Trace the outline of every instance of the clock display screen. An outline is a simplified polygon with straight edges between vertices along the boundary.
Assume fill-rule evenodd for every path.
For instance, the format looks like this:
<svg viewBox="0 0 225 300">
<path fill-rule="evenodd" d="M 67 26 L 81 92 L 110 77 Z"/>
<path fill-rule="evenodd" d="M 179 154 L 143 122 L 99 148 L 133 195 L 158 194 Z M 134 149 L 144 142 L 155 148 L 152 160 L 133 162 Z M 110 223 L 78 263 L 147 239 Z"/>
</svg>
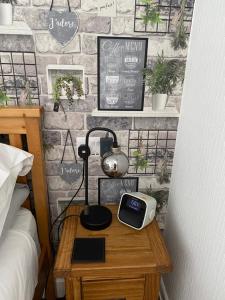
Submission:
<svg viewBox="0 0 225 300">
<path fill-rule="evenodd" d="M 142 207 L 141 202 L 134 198 L 129 198 L 127 201 L 127 207 L 128 207 L 138 212 L 140 211 Z"/>
</svg>

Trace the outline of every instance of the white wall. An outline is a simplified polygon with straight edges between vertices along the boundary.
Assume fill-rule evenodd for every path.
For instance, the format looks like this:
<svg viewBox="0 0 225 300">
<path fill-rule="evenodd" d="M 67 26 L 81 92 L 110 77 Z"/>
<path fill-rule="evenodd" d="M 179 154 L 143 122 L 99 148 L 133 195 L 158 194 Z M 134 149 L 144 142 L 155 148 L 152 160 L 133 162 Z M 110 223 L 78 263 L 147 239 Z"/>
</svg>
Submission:
<svg viewBox="0 0 225 300">
<path fill-rule="evenodd" d="M 167 227 L 165 234 L 168 247 L 173 260 L 174 268 L 173 273 L 166 275 L 164 279 L 168 295 L 170 300 L 225 300 L 225 294 L 225 0 L 196 0 L 194 18 L 191 37 L 182 105 L 182 110 L 178 134 L 169 202 L 169 211 Z"/>
</svg>

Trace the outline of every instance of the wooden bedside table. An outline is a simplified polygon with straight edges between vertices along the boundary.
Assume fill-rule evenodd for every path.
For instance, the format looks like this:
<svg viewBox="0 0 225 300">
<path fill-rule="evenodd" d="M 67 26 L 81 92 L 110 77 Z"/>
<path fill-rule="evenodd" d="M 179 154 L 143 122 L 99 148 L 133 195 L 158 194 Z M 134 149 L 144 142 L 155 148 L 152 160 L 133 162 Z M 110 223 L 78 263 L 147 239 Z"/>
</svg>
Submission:
<svg viewBox="0 0 225 300">
<path fill-rule="evenodd" d="M 157 224 L 155 220 L 148 226 L 141 231 L 137 231 L 122 224 L 117 219 L 117 206 L 108 206 L 111 210 L 113 214 L 113 220 L 111 226 L 104 230 L 100 231 L 90 231 L 82 227 L 78 217 L 74 217 L 68 218 L 65 222 L 57 255 L 54 271 L 55 277 L 61 277 L 65 278 L 66 286 L 66 300 L 154 300 L 158 300 L 161 274 L 172 271 L 172 264 L 164 242 Z M 93 263 L 71 264 L 71 257 L 73 245 L 75 237 L 105 237 L 106 249 L 106 259 L 105 263 Z M 75 214 L 79 215 L 83 207 L 77 206 L 71 206 L 68 210 L 67 215 Z"/>
</svg>

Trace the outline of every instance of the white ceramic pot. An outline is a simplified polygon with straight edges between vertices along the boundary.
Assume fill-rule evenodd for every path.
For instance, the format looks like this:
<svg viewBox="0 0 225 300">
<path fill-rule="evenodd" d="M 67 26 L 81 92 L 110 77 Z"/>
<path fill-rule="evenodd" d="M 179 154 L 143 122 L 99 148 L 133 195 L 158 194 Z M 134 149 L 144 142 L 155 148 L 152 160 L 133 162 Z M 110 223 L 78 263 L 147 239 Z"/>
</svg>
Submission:
<svg viewBox="0 0 225 300">
<path fill-rule="evenodd" d="M 13 8 L 11 3 L 0 3 L 0 25 L 12 25 L 13 21 Z"/>
<path fill-rule="evenodd" d="M 168 100 L 168 95 L 166 94 L 155 94 L 153 95 L 152 96 L 152 110 L 156 111 L 160 110 L 164 110 Z"/>
</svg>

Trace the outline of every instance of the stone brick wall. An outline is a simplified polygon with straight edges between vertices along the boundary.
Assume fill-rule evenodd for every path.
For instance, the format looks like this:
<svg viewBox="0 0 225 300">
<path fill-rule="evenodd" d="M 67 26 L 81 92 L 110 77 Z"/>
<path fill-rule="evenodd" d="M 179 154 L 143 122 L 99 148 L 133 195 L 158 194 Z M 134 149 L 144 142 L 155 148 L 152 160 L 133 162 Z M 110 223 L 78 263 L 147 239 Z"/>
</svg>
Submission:
<svg viewBox="0 0 225 300">
<path fill-rule="evenodd" d="M 142 34 L 134 33 L 133 29 L 134 7 L 134 0 L 117 0 L 117 17 L 101 17 L 97 15 L 96 0 L 70 0 L 72 9 L 78 12 L 80 19 L 79 31 L 72 42 L 65 47 L 61 47 L 51 36 L 48 32 L 46 18 L 50 5 L 51 0 L 17 0 L 18 4 L 15 8 L 14 20 L 23 20 L 29 25 L 33 32 L 33 42 L 28 37 L 0 36 L 0 48 L 7 49 L 12 46 L 16 50 L 30 50 L 34 47 L 37 53 L 38 73 L 41 97 L 41 102 L 45 109 L 43 128 L 44 143 L 53 145 L 45 154 L 47 177 L 51 210 L 53 219 L 57 213 L 56 203 L 59 198 L 69 199 L 79 185 L 79 181 L 71 185 L 64 182 L 58 175 L 58 167 L 62 154 L 67 129 L 71 129 L 74 140 L 79 136 L 84 136 L 87 130 L 95 126 L 105 126 L 111 128 L 117 132 L 124 150 L 127 151 L 128 135 L 128 130 L 132 128 L 161 129 L 176 129 L 178 120 L 174 118 L 133 118 L 91 117 L 91 111 L 96 108 L 97 88 L 97 48 L 96 39 L 98 35 L 133 36 L 149 37 L 148 60 L 149 65 L 163 49 L 165 57 L 172 58 L 176 57 L 182 59 L 186 58 L 186 51 L 174 51 L 170 45 L 171 37 L 167 35 L 153 34 Z M 67 123 L 62 112 L 52 112 L 53 102 L 48 98 L 46 72 L 47 64 L 78 64 L 84 66 L 86 89 L 86 98 L 75 103 L 72 108 L 66 107 L 67 115 Z M 92 157 L 90 161 L 90 194 L 95 202 L 97 198 L 97 177 L 103 175 L 100 169 L 99 157 Z M 156 188 L 158 184 L 154 177 L 141 177 L 139 186 L 143 189 L 151 184 Z M 168 105 L 180 107 L 181 89 L 178 88 L 170 98 Z M 69 161 L 73 159 L 72 147 L 68 145 L 65 157 Z M 54 7 L 59 8 L 66 4 L 66 0 L 54 0 Z M 151 106 L 151 100 L 146 96 L 145 106 Z M 83 197 L 83 189 L 78 196 Z"/>
</svg>

